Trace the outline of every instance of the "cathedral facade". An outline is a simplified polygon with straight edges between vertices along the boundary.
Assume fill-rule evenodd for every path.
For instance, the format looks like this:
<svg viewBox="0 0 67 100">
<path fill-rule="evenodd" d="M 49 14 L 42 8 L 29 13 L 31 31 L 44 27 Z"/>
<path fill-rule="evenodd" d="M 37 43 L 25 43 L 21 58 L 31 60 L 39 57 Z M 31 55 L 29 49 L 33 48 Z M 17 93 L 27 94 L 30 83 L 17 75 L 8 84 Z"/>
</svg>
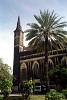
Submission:
<svg viewBox="0 0 67 100">
<path fill-rule="evenodd" d="M 45 79 L 44 72 L 45 74 L 45 70 L 44 66 L 45 66 L 44 64 L 45 54 L 44 52 L 40 53 L 37 53 L 35 50 L 33 51 L 26 50 L 25 46 L 24 48 L 24 42 L 23 44 L 24 38 L 24 32 L 22 30 L 20 22 L 20 17 L 18 17 L 17 26 L 15 31 L 14 32 L 14 57 L 13 72 L 13 78 L 14 76 L 13 84 L 14 88 L 15 86 L 19 89 L 18 90 L 20 89 L 20 85 L 23 80 L 27 80 L 31 78 L 33 79 L 33 81 L 37 80 L 41 83 L 44 83 Z M 57 65 L 62 64 L 60 65 L 65 65 L 67 68 L 67 51 L 66 49 L 62 50 L 61 49 L 57 50 L 49 51 L 48 53 L 49 57 L 48 55 L 49 61 L 48 60 L 49 65 L 49 69 L 50 69 L 56 66 Z"/>
</svg>

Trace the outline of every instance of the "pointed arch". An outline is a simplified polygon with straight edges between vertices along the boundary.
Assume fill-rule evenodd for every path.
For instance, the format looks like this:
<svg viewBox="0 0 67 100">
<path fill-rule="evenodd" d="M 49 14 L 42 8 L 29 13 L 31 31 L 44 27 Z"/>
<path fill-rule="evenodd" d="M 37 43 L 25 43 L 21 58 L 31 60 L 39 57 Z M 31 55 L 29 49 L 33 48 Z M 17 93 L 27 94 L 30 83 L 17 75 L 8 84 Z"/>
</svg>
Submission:
<svg viewBox="0 0 67 100">
<path fill-rule="evenodd" d="M 38 61 L 34 61 L 33 65 L 32 65 L 33 77 L 34 79 L 38 79 L 39 77 L 39 65 Z"/>
<path fill-rule="evenodd" d="M 22 63 L 20 67 L 20 73 L 21 81 L 24 80 L 28 79 L 27 78 L 27 67 L 26 63 Z"/>
<path fill-rule="evenodd" d="M 50 59 L 48 59 L 49 69 L 53 68 L 54 66 L 54 64 L 52 60 Z"/>
<path fill-rule="evenodd" d="M 21 65 L 21 69 L 22 69 L 26 68 L 27 70 L 27 66 L 26 63 L 22 63 Z"/>
<path fill-rule="evenodd" d="M 62 56 L 61 62 L 62 67 L 63 66 L 67 66 L 67 57 L 65 56 L 63 58 Z"/>
<path fill-rule="evenodd" d="M 35 64 L 37 64 L 39 68 L 39 64 L 38 61 L 34 61 L 32 67 L 33 70 Z"/>
</svg>

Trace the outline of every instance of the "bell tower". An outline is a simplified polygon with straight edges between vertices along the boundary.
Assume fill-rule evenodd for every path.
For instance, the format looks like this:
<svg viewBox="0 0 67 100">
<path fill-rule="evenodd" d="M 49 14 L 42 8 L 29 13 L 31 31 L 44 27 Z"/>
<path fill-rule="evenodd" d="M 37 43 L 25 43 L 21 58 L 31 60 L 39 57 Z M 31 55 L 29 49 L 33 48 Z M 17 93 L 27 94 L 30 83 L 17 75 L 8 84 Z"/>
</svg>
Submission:
<svg viewBox="0 0 67 100">
<path fill-rule="evenodd" d="M 22 28 L 20 22 L 20 17 L 18 16 L 17 26 L 15 31 L 14 32 L 14 47 L 19 47 L 19 52 L 25 51 L 24 50 L 24 42 L 23 44 L 24 38 L 24 34 L 22 30 Z"/>
<path fill-rule="evenodd" d="M 18 16 L 17 26 L 15 31 L 14 32 L 14 56 L 13 69 L 13 79 L 14 77 L 13 82 L 13 86 L 15 87 L 16 85 L 17 91 L 19 90 L 20 76 L 20 52 L 24 51 L 24 42 L 23 44 L 24 38 L 24 34 L 22 30 L 20 21 L 20 17 Z"/>
</svg>

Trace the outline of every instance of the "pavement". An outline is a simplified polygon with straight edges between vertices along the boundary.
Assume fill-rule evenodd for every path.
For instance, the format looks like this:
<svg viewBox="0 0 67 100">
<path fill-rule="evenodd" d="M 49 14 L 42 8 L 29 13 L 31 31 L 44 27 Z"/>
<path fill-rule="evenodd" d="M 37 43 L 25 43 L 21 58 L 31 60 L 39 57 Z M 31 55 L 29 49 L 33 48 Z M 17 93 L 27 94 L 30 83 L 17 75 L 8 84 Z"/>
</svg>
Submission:
<svg viewBox="0 0 67 100">
<path fill-rule="evenodd" d="M 18 93 L 20 94 L 9 94 L 9 96 L 22 96 L 22 94 Z M 4 96 L 0 94 L 0 97 Z"/>
<path fill-rule="evenodd" d="M 9 96 L 22 96 L 22 94 L 20 93 L 18 94 L 9 94 Z"/>
</svg>

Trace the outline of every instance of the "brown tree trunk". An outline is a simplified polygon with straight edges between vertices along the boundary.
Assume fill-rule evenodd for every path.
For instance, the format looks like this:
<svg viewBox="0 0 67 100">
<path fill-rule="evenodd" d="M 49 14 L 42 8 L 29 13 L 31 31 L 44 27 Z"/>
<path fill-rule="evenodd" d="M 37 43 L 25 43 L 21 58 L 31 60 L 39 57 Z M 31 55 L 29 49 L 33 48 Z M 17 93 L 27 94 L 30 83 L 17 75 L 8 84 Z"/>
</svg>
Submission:
<svg viewBox="0 0 67 100">
<path fill-rule="evenodd" d="M 48 69 L 48 36 L 46 34 L 45 43 L 45 66 L 44 64 L 45 68 L 45 73 L 46 85 L 46 92 L 49 92 L 50 90 L 49 82 Z"/>
</svg>

